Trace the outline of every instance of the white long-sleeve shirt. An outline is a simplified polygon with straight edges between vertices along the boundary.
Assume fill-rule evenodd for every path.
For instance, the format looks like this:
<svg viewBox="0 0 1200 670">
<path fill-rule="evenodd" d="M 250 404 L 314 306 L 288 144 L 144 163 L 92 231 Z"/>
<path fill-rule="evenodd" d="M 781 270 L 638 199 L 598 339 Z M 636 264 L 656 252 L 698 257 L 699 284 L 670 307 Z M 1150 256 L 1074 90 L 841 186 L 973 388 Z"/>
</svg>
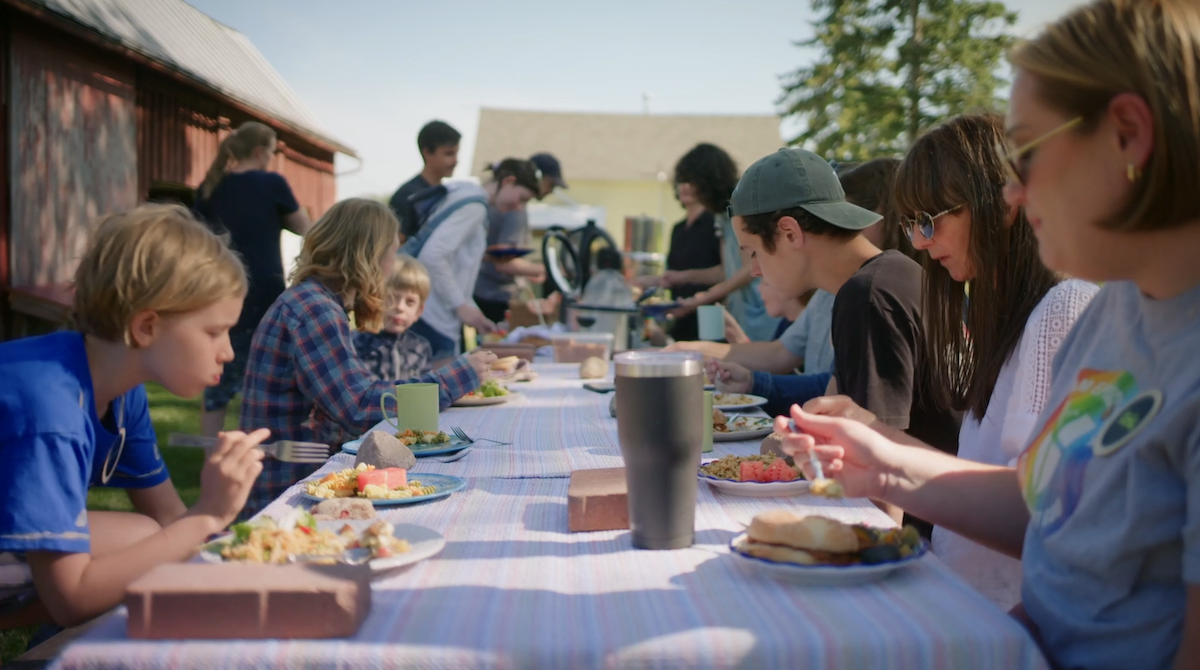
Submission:
<svg viewBox="0 0 1200 670">
<path fill-rule="evenodd" d="M 440 224 L 425 243 L 417 257 L 426 268 L 430 276 L 431 291 L 424 310 L 423 319 L 438 332 L 456 342 L 460 341 L 462 323 L 454 311 L 465 303 L 474 306 L 473 292 L 486 248 L 488 218 L 486 204 L 470 203 L 461 207 Z M 487 194 L 482 187 L 472 184 L 457 184 L 438 208 L 443 208 L 460 199 Z"/>
<path fill-rule="evenodd" d="M 1031 313 L 1016 349 L 1001 369 L 983 419 L 979 420 L 969 413 L 964 417 L 960 431 L 958 457 L 973 461 L 1011 467 L 1027 445 L 1050 393 L 1052 361 L 1066 335 L 1098 290 L 1095 284 L 1071 279 L 1051 288 Z M 969 583 L 1005 612 L 1021 601 L 1021 561 L 987 548 L 939 526 L 934 528 L 932 538 L 933 552 Z"/>
</svg>

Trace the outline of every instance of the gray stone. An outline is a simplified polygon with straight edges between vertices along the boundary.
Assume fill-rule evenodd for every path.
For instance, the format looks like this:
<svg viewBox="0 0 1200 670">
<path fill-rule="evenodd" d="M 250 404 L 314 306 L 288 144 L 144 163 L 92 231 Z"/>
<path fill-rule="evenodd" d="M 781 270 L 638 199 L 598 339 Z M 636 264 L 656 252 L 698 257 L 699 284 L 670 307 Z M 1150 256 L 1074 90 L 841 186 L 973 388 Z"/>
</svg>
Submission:
<svg viewBox="0 0 1200 670">
<path fill-rule="evenodd" d="M 356 466 L 363 463 L 382 469 L 392 467 L 410 470 L 416 463 L 416 458 L 412 451 L 391 434 L 380 431 L 371 431 L 360 445 L 355 462 Z"/>
</svg>

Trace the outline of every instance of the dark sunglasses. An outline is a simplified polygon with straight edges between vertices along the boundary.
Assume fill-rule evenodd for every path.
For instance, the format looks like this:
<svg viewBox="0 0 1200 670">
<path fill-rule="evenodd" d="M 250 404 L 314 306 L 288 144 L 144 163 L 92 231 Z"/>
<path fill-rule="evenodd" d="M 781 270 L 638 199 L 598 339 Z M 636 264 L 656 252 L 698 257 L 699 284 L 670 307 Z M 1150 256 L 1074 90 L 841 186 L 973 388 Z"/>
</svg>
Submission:
<svg viewBox="0 0 1200 670">
<path fill-rule="evenodd" d="M 931 240 L 935 232 L 935 221 L 940 218 L 964 207 L 965 203 L 932 215 L 927 212 L 919 212 L 913 217 L 901 216 L 900 221 L 902 229 L 910 242 L 914 241 L 914 229 L 918 229 L 923 237 L 927 240 Z"/>
</svg>

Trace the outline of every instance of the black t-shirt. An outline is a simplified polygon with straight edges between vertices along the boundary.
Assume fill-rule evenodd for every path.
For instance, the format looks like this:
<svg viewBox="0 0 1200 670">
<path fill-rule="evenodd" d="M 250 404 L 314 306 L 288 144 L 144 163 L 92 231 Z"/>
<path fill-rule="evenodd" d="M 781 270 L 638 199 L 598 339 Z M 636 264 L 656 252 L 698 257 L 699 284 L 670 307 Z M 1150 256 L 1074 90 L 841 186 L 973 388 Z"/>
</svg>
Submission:
<svg viewBox="0 0 1200 670">
<path fill-rule="evenodd" d="M 671 243 L 666 266 L 668 270 L 689 270 L 710 268 L 721 264 L 720 241 L 716 231 L 715 219 L 712 213 L 705 211 L 689 226 L 686 219 L 676 224 L 672 231 Z M 696 314 L 692 313 L 676 321 L 671 334 L 678 340 L 696 340 L 698 336 L 698 325 Z M 712 285 L 687 284 L 671 287 L 672 297 L 678 299 L 691 297 Z"/>
<path fill-rule="evenodd" d="M 901 252 L 892 250 L 869 259 L 838 291 L 833 308 L 831 333 L 835 356 L 835 373 L 839 393 L 847 395 L 883 422 L 950 454 L 957 454 L 960 415 L 950 410 L 939 410 L 933 401 L 926 367 L 920 363 L 923 337 L 921 309 L 922 268 Z"/>
<path fill-rule="evenodd" d="M 285 289 L 280 238 L 285 217 L 298 210 L 299 205 L 285 178 L 277 173 L 253 170 L 226 174 L 207 200 L 197 194 L 194 210 L 215 232 L 228 233 L 232 248 L 240 254 L 247 269 L 249 288 L 239 325 L 244 323 L 254 327 L 274 301 Z"/>
<path fill-rule="evenodd" d="M 389 205 L 401 223 L 401 231 L 407 240 L 416 234 L 416 211 L 412 204 L 408 202 L 408 198 L 415 194 L 432 186 L 425 180 L 421 174 L 417 174 L 412 179 L 400 186 L 390 199 Z"/>
</svg>

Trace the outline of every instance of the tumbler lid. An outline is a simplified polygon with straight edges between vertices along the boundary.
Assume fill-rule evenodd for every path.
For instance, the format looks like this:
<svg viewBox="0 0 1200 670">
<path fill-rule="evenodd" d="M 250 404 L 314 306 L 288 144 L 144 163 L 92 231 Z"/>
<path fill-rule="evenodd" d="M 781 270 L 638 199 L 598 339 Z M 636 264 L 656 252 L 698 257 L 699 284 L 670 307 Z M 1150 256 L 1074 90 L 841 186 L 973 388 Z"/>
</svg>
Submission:
<svg viewBox="0 0 1200 670">
<path fill-rule="evenodd" d="M 628 351 L 614 356 L 617 377 L 645 378 L 682 377 L 702 374 L 703 356 L 697 352 L 664 352 L 660 351 L 650 352 Z"/>
</svg>

